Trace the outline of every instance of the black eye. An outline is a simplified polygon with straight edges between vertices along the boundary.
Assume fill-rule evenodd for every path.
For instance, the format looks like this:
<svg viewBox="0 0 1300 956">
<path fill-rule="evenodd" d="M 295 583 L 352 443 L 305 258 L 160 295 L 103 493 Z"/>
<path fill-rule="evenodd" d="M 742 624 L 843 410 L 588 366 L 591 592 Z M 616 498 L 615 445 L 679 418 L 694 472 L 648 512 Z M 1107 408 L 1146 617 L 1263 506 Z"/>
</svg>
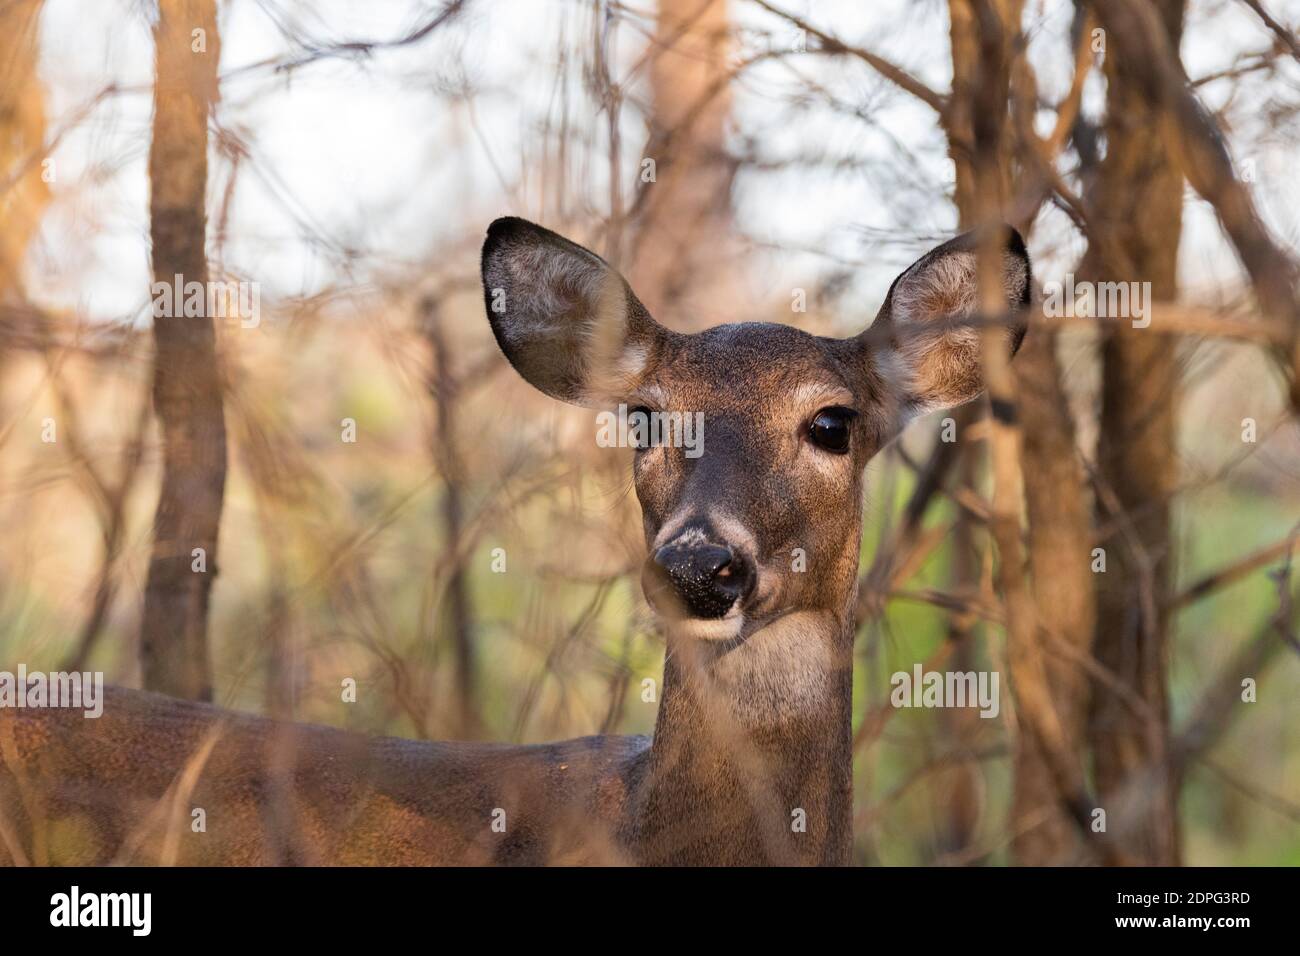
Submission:
<svg viewBox="0 0 1300 956">
<path fill-rule="evenodd" d="M 652 445 L 651 410 L 643 406 L 639 406 L 630 410 L 627 414 L 627 423 L 629 444 L 638 451 L 648 449 Z"/>
<path fill-rule="evenodd" d="M 809 428 L 809 437 L 816 446 L 830 452 L 843 455 L 849 451 L 851 433 L 850 426 L 857 413 L 851 409 L 837 406 L 821 409 L 811 421 Z"/>
</svg>

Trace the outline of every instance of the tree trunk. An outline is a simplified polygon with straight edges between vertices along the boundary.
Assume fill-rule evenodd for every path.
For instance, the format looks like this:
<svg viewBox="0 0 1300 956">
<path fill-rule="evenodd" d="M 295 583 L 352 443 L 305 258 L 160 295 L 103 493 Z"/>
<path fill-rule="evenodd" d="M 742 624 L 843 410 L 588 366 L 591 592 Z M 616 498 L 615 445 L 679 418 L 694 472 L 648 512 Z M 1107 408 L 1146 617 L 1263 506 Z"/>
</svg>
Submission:
<svg viewBox="0 0 1300 956">
<path fill-rule="evenodd" d="M 208 115 L 216 99 L 219 50 L 215 0 L 161 0 L 155 32 L 156 60 L 153 138 L 150 151 L 152 265 L 156 283 L 199 283 L 204 291 L 202 315 L 188 315 L 177 300 L 170 310 L 155 305 L 154 325 L 155 357 L 153 398 L 162 431 L 163 473 L 154 526 L 154 543 L 144 598 L 141 649 L 145 688 L 181 697 L 209 700 L 213 691 L 206 629 L 210 592 L 217 570 L 217 542 L 226 471 L 226 437 L 214 323 L 206 308 L 208 274 L 205 250 Z"/>
<path fill-rule="evenodd" d="M 1091 652 L 1095 615 L 1095 593 L 1090 561 L 1092 528 L 1087 487 L 1076 447 L 1076 432 L 1057 356 L 1057 332 L 1041 325 L 1030 330 L 1016 359 L 1023 441 L 1021 455 L 1029 533 L 1029 562 L 1048 689 L 1069 749 L 1077 754 L 1083 747 L 1089 696 L 1089 684 L 1079 661 Z M 1087 860 L 1076 821 L 1072 820 L 1046 756 L 1030 734 L 1020 735 L 1013 764 L 1012 853 L 1017 863 L 1036 866 L 1078 863 Z M 1021 62 L 1021 81 L 1011 87 L 1024 100 L 1012 108 L 1013 115 L 1032 115 L 1036 83 Z M 1086 24 L 1078 19 L 1075 29 L 1082 30 Z"/>
<path fill-rule="evenodd" d="M 17 299 L 20 295 L 22 261 L 49 198 L 49 190 L 43 175 L 47 168 L 41 155 L 46 129 L 43 89 L 38 79 L 39 19 L 44 0 L 13 0 L 0 6 L 0 180 L 9 185 L 0 192 L 0 220 L 5 226 L 0 232 L 0 299 Z"/>
<path fill-rule="evenodd" d="M 973 160 L 973 114 L 975 89 L 978 82 L 979 49 L 973 11 L 968 0 L 951 0 L 949 5 L 951 54 L 953 62 L 952 93 L 944 120 L 954 175 L 954 202 L 957 207 L 959 230 L 971 229 L 978 223 Z M 974 759 L 955 759 L 951 770 L 941 778 L 947 809 L 938 847 L 943 854 L 960 856 L 971 845 L 978 830 L 980 767 Z M 963 509 L 957 514 L 950 544 L 952 559 L 948 571 L 948 586 L 954 594 L 971 594 L 978 591 L 980 567 L 976 557 L 976 543 L 970 516 Z M 973 487 L 976 470 L 976 450 L 967 439 L 967 430 L 983 416 L 983 408 L 966 407 L 953 412 L 959 444 L 953 469 L 961 486 Z M 939 713 L 947 748 L 956 755 L 967 754 L 981 721 L 969 710 L 955 709 Z M 974 622 L 968 614 L 954 613 L 948 624 L 947 638 L 954 643 L 953 668 L 969 671 L 975 667 Z"/>
<path fill-rule="evenodd" d="M 435 431 L 433 437 L 433 457 L 443 481 L 442 514 L 445 553 L 449 563 L 443 599 L 445 603 L 443 617 L 453 652 L 456 701 L 456 738 L 463 740 L 479 739 L 483 730 L 478 701 L 477 626 L 469 579 L 465 567 L 465 507 L 462 493 L 468 479 L 456 432 L 461 383 L 451 364 L 451 350 L 444 333 L 442 312 L 437 302 L 429 299 L 422 308 L 423 331 L 431 352 L 432 370 L 428 386 L 435 413 Z"/>
<path fill-rule="evenodd" d="M 15 0 L 0 5 L 0 182 L 8 184 L 0 193 L 0 305 L 22 300 L 22 267 L 26 252 L 49 199 L 49 189 L 42 175 L 44 168 L 40 154 L 46 131 L 44 92 L 36 70 L 39 51 L 39 18 L 44 0 Z M 4 342 L 0 339 L 0 376 L 4 373 L 7 357 Z"/>
<path fill-rule="evenodd" d="M 1165 606 L 1172 580 L 1173 552 L 1170 501 L 1177 479 L 1175 416 L 1179 383 L 1175 341 L 1153 328 L 1136 328 L 1122 317 L 1104 342 L 1101 426 L 1098 452 L 1099 522 L 1111 531 L 1097 543 L 1106 551 L 1106 573 L 1097 576 L 1098 593 L 1095 650 L 1096 659 L 1145 704 L 1150 717 L 1141 720 L 1111 687 L 1094 680 L 1089 725 L 1097 789 L 1113 835 L 1142 863 L 1174 866 L 1179 860 L 1177 794 L 1168 760 L 1169 723 L 1166 678 L 1168 616 Z M 1090 201 L 1092 232 L 1084 269 L 1091 280 L 1149 283 L 1154 302 L 1172 302 L 1177 292 L 1176 271 L 1184 187 L 1163 113 L 1143 84 L 1143 65 L 1129 62 L 1113 42 L 1107 50 L 1105 70 L 1108 81 L 1105 153 Z M 1175 50 L 1182 32 L 1184 0 L 1154 0 Z"/>
<path fill-rule="evenodd" d="M 732 213 L 731 194 L 734 166 L 725 152 L 725 128 L 731 105 L 728 22 L 726 0 L 660 0 L 656 36 L 649 53 L 651 97 L 650 133 L 643 157 L 635 207 L 636 243 L 629 279 L 651 313 L 662 315 L 672 309 L 673 324 L 680 328 L 705 327 L 729 317 L 719 313 L 720 302 L 733 300 L 720 295 L 736 251 L 731 244 Z M 653 160 L 654 182 L 646 182 L 646 160 Z"/>
<path fill-rule="evenodd" d="M 1029 525 L 1029 558 L 1049 688 L 1067 740 L 1076 752 L 1082 748 L 1088 703 L 1088 680 L 1078 661 L 1066 655 L 1058 642 L 1083 655 L 1089 654 L 1093 638 L 1094 592 L 1090 560 L 1091 524 L 1083 472 L 1076 452 L 1075 430 L 1056 357 L 1056 331 L 1040 327 L 1028 334 L 1015 363 L 1020 386 L 1020 411 L 1023 430 L 1022 460 Z M 1082 862 L 1078 827 L 1068 816 L 1047 763 L 1031 735 L 1019 736 L 1014 763 L 1012 854 L 1023 865 L 1056 865 Z"/>
<path fill-rule="evenodd" d="M 1075 747 L 1081 740 L 1087 705 L 1087 682 L 1081 679 L 1077 663 L 1061 661 L 1053 652 L 1052 642 L 1059 639 L 1086 652 L 1092 640 L 1093 598 L 1087 547 L 1091 532 L 1083 477 L 1075 449 L 1075 431 L 1062 384 L 1054 332 L 1031 328 L 1012 368 L 1020 382 L 1018 397 L 1022 429 L 1021 461 L 1029 526 L 1029 559 L 1041 651 L 1051 700 L 1066 738 Z M 1071 820 L 1054 777 L 1033 735 L 1023 727 L 1013 756 L 1012 850 L 1017 862 L 1030 866 L 1076 861 L 1079 853 L 1077 824 Z M 949 5 L 954 81 L 945 121 L 955 174 L 954 195 L 963 229 L 976 225 L 979 205 L 974 165 L 974 123 L 981 70 L 980 33 L 977 8 L 970 0 L 952 0 Z M 1014 72 L 1024 68 L 1015 55 L 1023 7 L 1019 0 L 1003 0 L 992 5 L 1002 23 L 1006 59 L 1012 63 L 1011 95 L 1032 95 L 1032 79 Z M 1017 162 L 1014 136 L 1004 136 L 998 164 L 1004 219 L 1013 220 Z M 953 803 L 954 818 L 965 814 L 965 797 L 959 793 Z"/>
</svg>

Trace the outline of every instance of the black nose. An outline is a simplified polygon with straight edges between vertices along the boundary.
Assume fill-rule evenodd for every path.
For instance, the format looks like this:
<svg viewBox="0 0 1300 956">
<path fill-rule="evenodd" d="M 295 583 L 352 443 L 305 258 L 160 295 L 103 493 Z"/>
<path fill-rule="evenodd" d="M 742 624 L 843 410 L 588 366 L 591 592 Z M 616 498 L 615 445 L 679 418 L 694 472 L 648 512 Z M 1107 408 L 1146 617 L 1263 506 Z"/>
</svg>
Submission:
<svg viewBox="0 0 1300 956">
<path fill-rule="evenodd" d="M 671 543 L 655 551 L 650 568 L 652 579 L 646 589 L 652 603 L 657 603 L 653 590 L 670 590 L 686 615 L 702 618 L 720 618 L 747 595 L 753 584 L 754 574 L 748 562 L 725 546 L 704 541 L 689 543 Z"/>
</svg>

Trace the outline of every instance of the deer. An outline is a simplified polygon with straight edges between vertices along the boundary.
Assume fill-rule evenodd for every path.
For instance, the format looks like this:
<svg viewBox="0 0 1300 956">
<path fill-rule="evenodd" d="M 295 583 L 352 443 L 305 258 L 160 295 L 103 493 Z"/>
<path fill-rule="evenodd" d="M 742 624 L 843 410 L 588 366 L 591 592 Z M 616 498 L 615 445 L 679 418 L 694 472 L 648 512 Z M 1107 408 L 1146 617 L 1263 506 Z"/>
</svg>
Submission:
<svg viewBox="0 0 1300 956">
<path fill-rule="evenodd" d="M 663 633 L 666 654 L 652 736 L 596 736 L 536 745 L 401 740 L 275 720 L 135 690 L 108 687 L 98 721 L 67 710 L 0 710 L 0 861 L 11 863 L 526 865 L 844 865 L 853 861 L 852 665 L 865 467 L 919 415 L 973 401 L 983 393 L 976 259 L 994 249 L 1008 309 L 998 318 L 1009 355 L 1020 347 L 1032 281 L 1029 257 L 1019 233 L 1001 226 L 995 242 L 969 232 L 933 248 L 896 277 L 873 323 L 848 338 L 821 337 L 782 323 L 741 322 L 690 334 L 671 331 L 651 317 L 620 273 L 595 253 L 537 224 L 513 216 L 492 222 L 481 252 L 485 312 L 501 352 L 523 379 L 552 399 L 584 406 L 703 412 L 703 453 L 691 458 L 669 443 L 640 443 L 632 453 L 633 486 L 642 512 L 646 555 L 639 583 Z M 206 827 L 191 826 L 202 809 Z"/>
</svg>

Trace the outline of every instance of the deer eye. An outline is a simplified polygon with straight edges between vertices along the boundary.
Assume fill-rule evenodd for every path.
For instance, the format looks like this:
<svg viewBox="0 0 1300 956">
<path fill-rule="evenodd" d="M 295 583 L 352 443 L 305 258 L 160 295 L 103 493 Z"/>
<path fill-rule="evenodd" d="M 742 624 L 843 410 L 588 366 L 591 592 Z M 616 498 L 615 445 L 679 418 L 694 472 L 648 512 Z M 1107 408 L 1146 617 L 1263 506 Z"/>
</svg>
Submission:
<svg viewBox="0 0 1300 956">
<path fill-rule="evenodd" d="M 833 406 L 821 410 L 814 416 L 809 427 L 809 437 L 816 446 L 827 451 L 838 454 L 845 454 L 849 451 L 851 432 L 850 426 L 857 414 L 853 409 L 837 406 Z"/>
<path fill-rule="evenodd" d="M 648 449 L 651 445 L 651 412 L 649 408 L 642 406 L 636 406 L 627 413 L 628 438 L 632 447 L 639 451 Z"/>
</svg>

